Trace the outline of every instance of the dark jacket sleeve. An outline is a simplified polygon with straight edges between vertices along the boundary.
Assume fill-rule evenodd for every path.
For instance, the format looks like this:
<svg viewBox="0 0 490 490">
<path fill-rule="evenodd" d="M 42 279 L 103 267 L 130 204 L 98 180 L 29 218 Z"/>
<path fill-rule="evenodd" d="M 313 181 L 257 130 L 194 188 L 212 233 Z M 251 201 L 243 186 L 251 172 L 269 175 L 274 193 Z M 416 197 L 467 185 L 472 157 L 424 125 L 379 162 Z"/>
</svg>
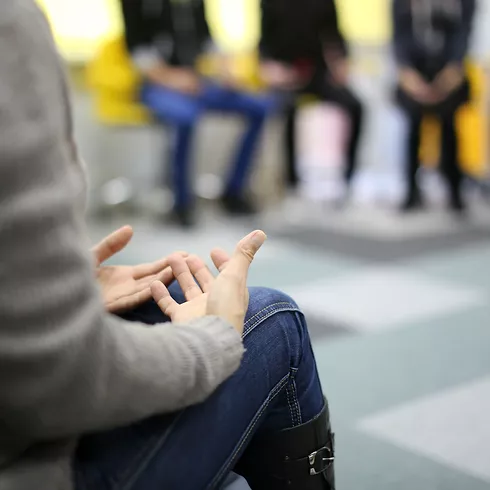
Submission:
<svg viewBox="0 0 490 490">
<path fill-rule="evenodd" d="M 143 0 L 121 0 L 122 12 L 123 16 L 125 37 L 127 47 L 129 52 L 133 53 L 138 49 L 151 47 L 153 43 L 153 32 L 151 24 L 148 18 L 144 16 L 143 9 Z"/>
<path fill-rule="evenodd" d="M 462 20 L 458 30 L 455 33 L 451 41 L 450 58 L 450 62 L 463 63 L 464 59 L 468 53 L 470 37 L 472 32 L 473 20 L 475 15 L 476 5 L 476 0 L 462 0 Z"/>
<path fill-rule="evenodd" d="M 397 64 L 403 66 L 412 66 L 413 63 L 411 57 L 411 47 L 413 39 L 412 26 L 412 21 L 409 4 L 406 0 L 393 0 L 392 9 L 393 39 L 394 54 Z"/>
<path fill-rule="evenodd" d="M 198 4 L 198 17 L 197 22 L 199 33 L 199 35 L 202 40 L 203 50 L 209 49 L 214 43 L 210 30 L 209 25 L 207 18 L 205 5 L 205 1 L 203 0 Z"/>
<path fill-rule="evenodd" d="M 274 31 L 275 27 L 274 18 L 273 12 L 271 12 L 271 6 L 268 0 L 261 0 L 260 4 L 261 8 L 261 32 L 259 44 L 259 54 L 261 58 L 267 59 L 272 57 L 272 41 L 274 37 Z"/>
<path fill-rule="evenodd" d="M 325 13 L 323 35 L 324 48 L 328 51 L 334 51 L 339 53 L 344 57 L 348 57 L 348 45 L 345 38 L 340 29 L 338 18 L 338 11 L 335 0 L 328 0 L 328 4 Z"/>
</svg>

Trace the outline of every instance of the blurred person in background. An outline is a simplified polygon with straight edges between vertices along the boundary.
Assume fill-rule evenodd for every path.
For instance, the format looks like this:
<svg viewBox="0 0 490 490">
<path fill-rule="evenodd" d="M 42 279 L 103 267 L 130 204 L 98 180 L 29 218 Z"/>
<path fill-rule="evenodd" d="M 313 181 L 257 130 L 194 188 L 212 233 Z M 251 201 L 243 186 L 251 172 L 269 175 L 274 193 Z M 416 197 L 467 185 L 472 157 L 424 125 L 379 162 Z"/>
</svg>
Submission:
<svg viewBox="0 0 490 490">
<path fill-rule="evenodd" d="M 350 132 L 344 177 L 348 189 L 356 169 L 363 121 L 363 105 L 349 87 L 349 68 L 347 43 L 339 28 L 336 4 L 334 0 L 261 0 L 262 30 L 260 43 L 261 69 L 262 77 L 269 87 L 296 95 L 305 94 L 312 94 L 324 102 L 335 104 L 345 111 L 350 121 Z M 299 183 L 295 134 L 297 107 L 295 99 L 288 108 L 285 141 L 287 157 L 287 182 L 293 189 Z"/>
<path fill-rule="evenodd" d="M 470 93 L 469 84 L 465 71 L 464 64 L 467 55 L 475 10 L 475 0 L 393 0 L 394 50 L 399 70 L 397 100 L 409 119 L 408 149 L 406 170 L 407 194 L 402 205 L 402 211 L 410 211 L 423 206 L 423 201 L 417 179 L 423 115 L 430 114 L 437 116 L 441 123 L 442 132 L 440 165 L 449 185 L 450 195 L 449 205 L 452 210 L 459 213 L 464 212 L 465 206 L 462 194 L 462 172 L 460 168 L 456 115 L 459 108 L 469 100 Z"/>
<path fill-rule="evenodd" d="M 267 237 L 259 230 L 241 240 L 231 258 L 219 248 L 211 252 L 219 274 L 215 277 L 200 258 L 179 251 L 154 263 L 131 266 L 108 266 L 103 263 L 125 247 L 133 237 L 131 227 L 122 227 L 89 251 L 84 219 L 85 177 L 73 137 L 73 120 L 64 73 L 46 18 L 33 0 L 0 2 L 0 466 L 1 490 L 115 490 L 188 490 L 221 488 L 233 467 L 246 477 L 252 489 L 333 490 L 333 444 L 327 404 L 323 396 L 305 319 L 292 299 L 277 290 L 245 287 L 249 265 Z"/>
<path fill-rule="evenodd" d="M 246 119 L 248 125 L 237 150 L 221 201 L 225 210 L 231 214 L 253 214 L 256 210 L 247 193 L 247 186 L 256 148 L 262 132 L 266 118 L 274 104 L 268 96 L 248 93 L 243 90 L 233 74 L 230 58 L 218 52 L 212 40 L 206 19 L 204 0 L 122 0 L 127 47 L 134 63 L 144 80 L 141 92 L 141 100 L 159 120 L 166 122 L 176 130 L 171 166 L 175 199 L 173 216 L 183 227 L 194 224 L 194 198 L 192 194 L 191 173 L 192 140 L 196 125 L 204 112 L 209 110 L 237 114 Z M 200 56 L 207 53 L 219 58 L 220 72 L 216 80 L 203 79 L 196 70 L 196 62 Z"/>
</svg>

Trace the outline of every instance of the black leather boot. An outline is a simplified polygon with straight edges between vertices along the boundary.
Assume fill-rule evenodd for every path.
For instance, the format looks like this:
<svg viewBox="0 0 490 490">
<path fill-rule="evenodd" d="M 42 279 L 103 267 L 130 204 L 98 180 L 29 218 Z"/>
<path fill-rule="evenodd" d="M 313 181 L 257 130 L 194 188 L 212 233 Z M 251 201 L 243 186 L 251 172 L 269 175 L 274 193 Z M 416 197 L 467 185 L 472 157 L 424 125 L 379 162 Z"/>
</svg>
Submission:
<svg viewBox="0 0 490 490">
<path fill-rule="evenodd" d="M 245 477 L 253 490 L 335 490 L 334 471 L 334 436 L 331 430 L 328 405 L 326 401 L 324 408 L 315 419 L 293 428 L 258 436 L 252 442 L 234 470 Z"/>
</svg>

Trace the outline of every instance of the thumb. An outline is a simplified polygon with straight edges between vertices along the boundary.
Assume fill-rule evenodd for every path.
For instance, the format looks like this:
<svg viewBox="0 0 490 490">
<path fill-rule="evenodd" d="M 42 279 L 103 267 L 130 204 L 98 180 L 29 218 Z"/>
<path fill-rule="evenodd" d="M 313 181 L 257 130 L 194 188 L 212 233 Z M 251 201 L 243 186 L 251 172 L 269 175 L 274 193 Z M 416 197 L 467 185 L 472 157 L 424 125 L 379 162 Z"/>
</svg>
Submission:
<svg viewBox="0 0 490 490">
<path fill-rule="evenodd" d="M 244 237 L 238 244 L 233 255 L 226 266 L 225 271 L 224 272 L 246 277 L 249 268 L 256 254 L 267 238 L 266 234 L 262 230 L 257 230 Z"/>
</svg>

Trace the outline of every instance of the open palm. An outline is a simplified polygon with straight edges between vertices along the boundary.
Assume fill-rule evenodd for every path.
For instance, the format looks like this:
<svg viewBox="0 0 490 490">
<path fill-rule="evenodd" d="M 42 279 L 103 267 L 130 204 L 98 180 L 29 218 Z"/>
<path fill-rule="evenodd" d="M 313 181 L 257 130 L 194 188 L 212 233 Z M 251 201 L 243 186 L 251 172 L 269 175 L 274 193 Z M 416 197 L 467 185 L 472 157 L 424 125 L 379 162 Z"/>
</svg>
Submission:
<svg viewBox="0 0 490 490">
<path fill-rule="evenodd" d="M 132 227 L 126 226 L 116 231 L 104 239 L 92 249 L 96 263 L 96 278 L 101 290 L 105 307 L 110 313 L 118 313 L 132 309 L 151 299 L 150 284 L 156 280 L 161 281 L 168 286 L 174 279 L 172 271 L 169 267 L 168 259 L 164 258 L 151 263 L 129 266 L 106 266 L 100 265 L 121 250 L 129 243 L 133 235 Z M 181 256 L 187 256 L 182 252 L 178 252 Z"/>
<path fill-rule="evenodd" d="M 166 286 L 159 281 L 155 281 L 152 285 L 152 293 L 153 297 L 163 312 L 175 323 L 185 323 L 209 315 L 221 317 L 230 323 L 241 335 L 243 332 L 245 315 L 247 310 L 249 299 L 249 293 L 247 287 L 247 280 L 248 270 L 256 253 L 265 241 L 266 236 L 263 231 L 257 230 L 240 241 L 231 257 L 224 251 L 220 249 L 214 249 L 211 253 L 211 257 L 219 273 L 216 279 L 202 260 L 196 256 L 189 256 L 185 258 L 176 254 L 169 257 L 169 264 L 186 298 L 186 302 L 179 304 L 173 299 Z"/>
</svg>

